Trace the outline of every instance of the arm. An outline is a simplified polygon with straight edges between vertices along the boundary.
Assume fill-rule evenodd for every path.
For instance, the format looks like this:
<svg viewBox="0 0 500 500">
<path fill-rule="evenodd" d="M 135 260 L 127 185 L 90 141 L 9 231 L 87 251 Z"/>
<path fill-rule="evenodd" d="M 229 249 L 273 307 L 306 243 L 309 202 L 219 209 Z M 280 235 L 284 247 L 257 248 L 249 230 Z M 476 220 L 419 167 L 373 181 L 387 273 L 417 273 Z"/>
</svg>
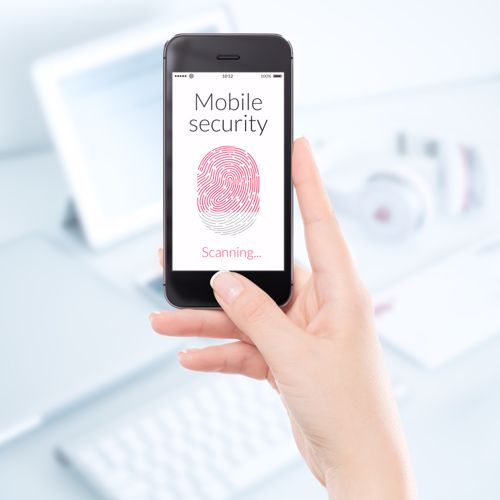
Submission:
<svg viewBox="0 0 500 500">
<path fill-rule="evenodd" d="M 307 246 L 312 273 L 296 267 L 294 278 L 294 293 L 290 304 L 282 311 L 269 296 L 242 275 L 230 272 L 218 272 L 211 281 L 215 296 L 221 307 L 221 311 L 167 311 L 151 314 L 152 327 L 158 332 L 167 335 L 230 338 L 236 342 L 178 353 L 180 362 L 187 369 L 241 374 L 260 379 L 267 379 L 279 393 L 289 415 L 296 443 L 313 474 L 327 489 L 331 500 L 412 500 L 416 497 L 412 472 L 395 402 L 391 393 L 380 346 L 373 326 L 373 310 L 369 296 L 357 276 L 346 244 L 325 192 L 308 143 L 304 138 L 294 144 L 293 165 L 293 178 L 304 222 Z"/>
</svg>

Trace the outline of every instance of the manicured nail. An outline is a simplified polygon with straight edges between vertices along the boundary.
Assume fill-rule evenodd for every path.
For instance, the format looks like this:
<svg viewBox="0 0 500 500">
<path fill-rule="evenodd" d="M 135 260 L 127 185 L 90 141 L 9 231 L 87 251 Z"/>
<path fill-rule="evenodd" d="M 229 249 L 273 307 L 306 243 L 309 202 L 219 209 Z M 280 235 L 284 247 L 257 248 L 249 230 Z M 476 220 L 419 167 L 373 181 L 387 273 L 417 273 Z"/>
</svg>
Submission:
<svg viewBox="0 0 500 500">
<path fill-rule="evenodd" d="M 242 284 L 235 275 L 235 274 L 228 271 L 219 271 L 213 275 L 210 281 L 210 284 L 214 290 L 226 303 L 230 304 L 234 302 L 244 289 Z"/>
<path fill-rule="evenodd" d="M 191 348 L 189 349 L 184 349 L 178 352 L 177 354 L 179 359 L 189 354 L 190 353 L 200 350 L 196 348 Z"/>
<path fill-rule="evenodd" d="M 156 316 L 160 315 L 160 312 L 158 311 L 154 311 L 150 313 L 149 316 L 150 321 L 152 321 Z"/>
</svg>

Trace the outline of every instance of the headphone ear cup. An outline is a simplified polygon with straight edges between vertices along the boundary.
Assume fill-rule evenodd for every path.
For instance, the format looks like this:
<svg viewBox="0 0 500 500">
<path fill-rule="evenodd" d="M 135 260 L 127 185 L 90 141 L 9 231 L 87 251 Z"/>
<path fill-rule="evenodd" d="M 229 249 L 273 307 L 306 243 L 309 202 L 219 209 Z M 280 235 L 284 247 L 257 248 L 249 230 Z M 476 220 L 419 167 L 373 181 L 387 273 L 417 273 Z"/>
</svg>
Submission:
<svg viewBox="0 0 500 500">
<path fill-rule="evenodd" d="M 437 189 L 441 189 L 442 208 L 445 213 L 453 216 L 462 214 L 480 205 L 482 200 L 482 174 L 480 162 L 476 151 L 461 144 L 453 143 L 443 143 L 439 149 L 438 159 L 440 172 L 440 176 Z"/>
<path fill-rule="evenodd" d="M 382 238 L 403 238 L 413 233 L 422 227 L 434 216 L 435 212 L 433 197 L 429 187 L 417 176 L 409 172 L 382 171 L 367 178 L 365 185 L 358 195 L 357 206 L 358 217 L 369 233 Z"/>
</svg>

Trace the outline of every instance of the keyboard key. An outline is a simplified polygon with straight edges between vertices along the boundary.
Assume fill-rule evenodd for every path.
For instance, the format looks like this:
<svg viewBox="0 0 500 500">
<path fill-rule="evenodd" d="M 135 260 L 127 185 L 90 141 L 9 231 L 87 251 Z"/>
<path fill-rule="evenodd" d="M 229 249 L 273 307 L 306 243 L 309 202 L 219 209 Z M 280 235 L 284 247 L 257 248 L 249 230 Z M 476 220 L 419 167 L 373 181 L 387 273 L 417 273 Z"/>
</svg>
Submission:
<svg viewBox="0 0 500 500">
<path fill-rule="evenodd" d="M 138 427 L 138 431 L 144 435 L 151 443 L 160 443 L 165 437 L 164 433 L 160 427 L 157 420 L 151 417 L 146 417 L 140 421 Z"/>
<path fill-rule="evenodd" d="M 121 442 L 125 448 L 127 448 L 129 453 L 133 455 L 139 454 L 146 450 L 147 448 L 146 444 L 142 438 L 138 435 L 134 428 L 129 427 L 120 429 L 118 433 L 118 437 Z"/>
</svg>

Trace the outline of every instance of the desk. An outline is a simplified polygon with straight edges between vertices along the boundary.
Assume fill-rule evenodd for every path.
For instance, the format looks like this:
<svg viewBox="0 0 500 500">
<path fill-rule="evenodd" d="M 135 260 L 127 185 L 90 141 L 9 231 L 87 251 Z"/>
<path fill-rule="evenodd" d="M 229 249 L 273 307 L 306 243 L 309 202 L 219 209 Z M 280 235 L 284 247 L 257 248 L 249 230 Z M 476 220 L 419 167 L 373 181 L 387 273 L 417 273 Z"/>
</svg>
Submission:
<svg viewBox="0 0 500 500">
<path fill-rule="evenodd" d="M 433 371 L 426 371 L 396 353 L 388 346 L 384 346 L 389 371 L 411 387 L 411 396 L 401 404 L 401 413 L 416 473 L 421 498 L 430 500 L 479 498 L 485 500 L 500 499 L 500 481 L 497 470 L 500 456 L 500 434 L 498 427 L 500 416 L 500 367 L 500 338 L 496 337 L 453 362 Z M 152 395 L 186 383 L 198 383 L 203 375 L 182 371 L 171 357 L 163 365 L 154 367 L 132 381 L 69 412 L 52 422 L 0 450 L 0 498 L 10 500 L 43 499 L 58 500 L 95 498 L 89 490 L 54 461 L 53 446 L 67 437 L 110 419 Z M 0 162 L 0 242 L 35 230 L 61 237 L 60 220 L 68 194 L 54 155 L 49 152 L 26 158 Z M 135 287 L 135 276 L 129 270 L 155 265 L 155 250 L 162 243 L 159 229 L 94 255 L 74 240 L 74 251 L 117 285 L 126 289 L 142 303 L 145 313 L 155 307 Z M 307 500 L 323 499 L 326 495 L 301 462 L 293 466 L 241 497 L 247 500 L 273 500 L 280 498 Z M 378 280 L 366 271 L 371 267 L 361 251 L 358 260 L 368 283 L 375 286 Z M 490 125 L 488 137 L 492 140 L 500 128 L 496 117 Z M 304 255 L 299 241 L 299 257 Z M 457 229 L 455 238 L 463 237 Z"/>
</svg>

